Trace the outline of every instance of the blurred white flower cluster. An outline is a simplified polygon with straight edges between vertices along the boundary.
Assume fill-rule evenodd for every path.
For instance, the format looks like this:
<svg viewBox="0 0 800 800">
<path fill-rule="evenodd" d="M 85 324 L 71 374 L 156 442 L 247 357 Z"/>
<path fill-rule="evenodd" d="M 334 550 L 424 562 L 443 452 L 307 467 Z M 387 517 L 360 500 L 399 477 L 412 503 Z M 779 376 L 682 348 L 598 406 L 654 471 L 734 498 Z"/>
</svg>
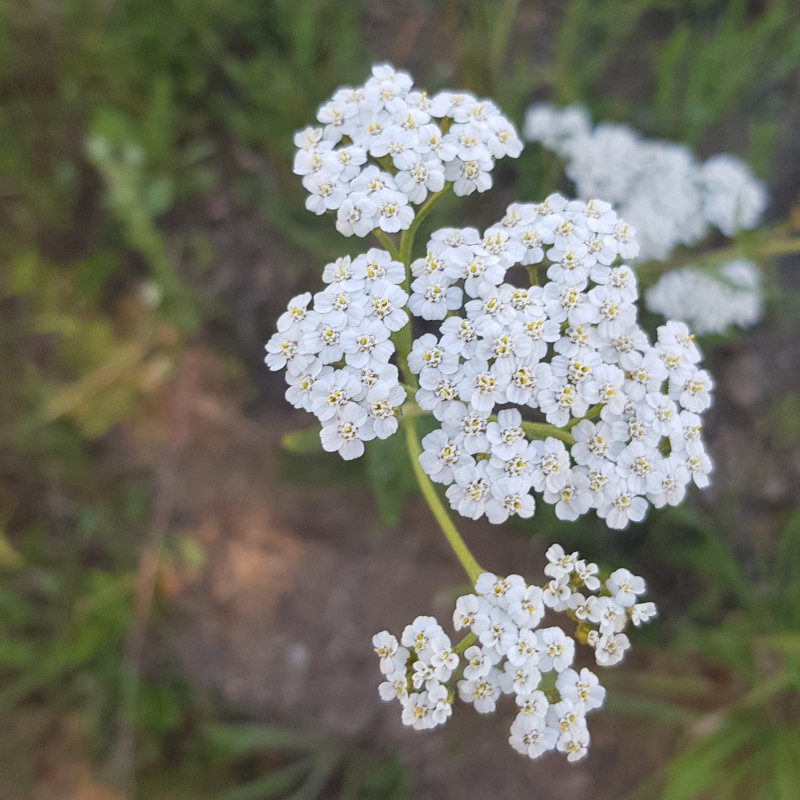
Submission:
<svg viewBox="0 0 800 800">
<path fill-rule="evenodd" d="M 519 156 L 523 146 L 514 128 L 493 103 L 467 93 L 441 92 L 430 98 L 424 91 L 414 90 L 411 76 L 384 63 L 372 67 L 372 76 L 364 86 L 339 89 L 318 111 L 317 118 L 322 127 L 309 127 L 295 135 L 296 154 L 294 168 L 309 193 L 305 206 L 316 214 L 337 211 L 336 229 L 345 236 L 365 236 L 375 229 L 390 233 L 408 229 L 415 215 L 412 205 L 424 202 L 429 194 L 443 190 L 446 181 L 451 181 L 456 196 L 487 191 L 492 185 L 491 173 L 496 158 Z"/>
<path fill-rule="evenodd" d="M 725 263 L 713 270 L 690 266 L 665 273 L 645 294 L 646 305 L 649 309 L 669 318 L 677 317 L 686 321 L 697 334 L 701 335 L 721 332 L 733 326 L 745 329 L 754 326 L 763 316 L 763 285 L 762 274 L 757 265 L 748 259 L 737 259 Z"/>
<path fill-rule="evenodd" d="M 615 205 L 619 212 L 636 230 L 642 259 L 666 260 L 677 245 L 693 245 L 700 241 L 713 225 L 728 237 L 757 225 L 767 202 L 766 188 L 753 175 L 748 166 L 735 156 L 725 154 L 713 156 L 704 163 L 698 162 L 688 147 L 672 142 L 645 139 L 627 125 L 605 122 L 592 127 L 588 111 L 579 105 L 559 109 L 546 103 L 529 107 L 523 133 L 526 139 L 538 142 L 564 159 L 566 175 L 574 182 L 578 196 L 583 198 L 602 197 Z"/>
<path fill-rule="evenodd" d="M 576 105 L 558 108 L 545 103 L 528 108 L 524 129 L 525 138 L 541 144 L 565 160 L 565 173 L 574 183 L 579 197 L 602 197 L 611 202 L 636 230 L 643 260 L 667 260 L 678 245 L 693 246 L 700 242 L 712 227 L 731 238 L 740 230 L 756 227 L 769 199 L 764 184 L 755 178 L 748 166 L 734 155 L 720 154 L 700 163 L 685 145 L 665 141 L 645 139 L 627 125 L 604 122 L 593 127 L 586 108 Z M 749 328 L 763 316 L 763 290 L 752 263 L 736 260 L 707 275 L 693 267 L 669 273 L 645 297 L 648 309 L 685 322 L 699 334 L 719 333 L 732 326 Z"/>
<path fill-rule="evenodd" d="M 419 616 L 403 630 L 400 640 L 385 630 L 372 638 L 385 680 L 378 688 L 383 701 L 398 700 L 402 705 L 402 722 L 417 729 L 429 729 L 444 723 L 451 715 L 456 691 L 463 702 L 472 704 L 478 713 L 493 713 L 502 695 L 513 695 L 518 712 L 510 728 L 509 744 L 517 751 L 533 759 L 555 748 L 571 762 L 585 757 L 590 741 L 585 715 L 604 704 L 605 689 L 591 669 L 573 669 L 577 641 L 592 647 L 597 665 L 606 667 L 618 664 L 631 644 L 624 631 L 629 621 L 638 626 L 657 614 L 653 602 L 637 602 L 645 590 L 644 580 L 625 569 L 616 570 L 602 585 L 598 577 L 598 565 L 580 560 L 577 552 L 568 554 L 557 544 L 548 549 L 545 573 L 550 579 L 544 586 L 528 585 L 520 575 L 501 577 L 483 572 L 476 582 L 475 593 L 459 597 L 453 616 L 454 629 L 469 631 L 465 640 L 455 647 L 436 618 Z M 577 624 L 574 638 L 557 626 L 539 627 L 548 609 L 565 614 Z"/>
<path fill-rule="evenodd" d="M 633 232 L 604 201 L 570 201 L 553 194 L 543 204 L 510 205 L 503 220 L 480 236 L 475 229 L 445 229 L 432 234 L 426 257 L 412 263 L 410 310 L 426 319 L 443 319 L 439 337 L 428 333 L 415 340 L 408 367 L 420 376 L 416 402 L 442 424 L 423 439 L 420 464 L 433 481 L 446 485 L 449 504 L 463 516 L 501 524 L 511 516 L 532 517 L 535 505 L 531 490 L 540 492 L 561 519 L 573 520 L 593 508 L 614 529 L 644 518 L 649 502 L 658 507 L 680 503 L 691 480 L 705 487 L 711 466 L 700 435 L 702 414 L 711 404 L 712 377 L 697 366 L 701 355 L 685 325 L 673 321 L 660 328 L 654 346 L 637 323 L 637 286 L 633 271 L 618 260 L 637 255 Z M 506 281 L 507 270 L 516 265 L 546 265 L 545 285 L 523 287 Z M 540 413 L 547 425 L 528 424 L 518 409 L 494 410 L 509 404 Z"/>
</svg>

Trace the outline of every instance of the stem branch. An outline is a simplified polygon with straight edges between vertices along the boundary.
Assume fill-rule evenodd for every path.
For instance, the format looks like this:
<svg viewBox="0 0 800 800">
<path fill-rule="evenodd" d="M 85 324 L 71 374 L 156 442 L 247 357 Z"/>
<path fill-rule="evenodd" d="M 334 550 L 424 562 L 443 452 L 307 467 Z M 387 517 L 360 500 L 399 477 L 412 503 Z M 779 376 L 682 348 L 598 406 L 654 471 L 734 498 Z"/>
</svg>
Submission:
<svg viewBox="0 0 800 800">
<path fill-rule="evenodd" d="M 473 585 L 481 573 L 485 571 L 478 563 L 463 540 L 436 492 L 434 485 L 419 463 L 421 448 L 417 436 L 415 418 L 411 416 L 403 419 L 406 435 L 407 448 L 415 475 L 421 492 L 446 538 Z"/>
<path fill-rule="evenodd" d="M 391 241 L 386 233 L 379 228 L 375 228 L 372 232 L 385 249 L 389 252 L 393 259 L 399 261 L 403 261 L 398 250 Z"/>
</svg>

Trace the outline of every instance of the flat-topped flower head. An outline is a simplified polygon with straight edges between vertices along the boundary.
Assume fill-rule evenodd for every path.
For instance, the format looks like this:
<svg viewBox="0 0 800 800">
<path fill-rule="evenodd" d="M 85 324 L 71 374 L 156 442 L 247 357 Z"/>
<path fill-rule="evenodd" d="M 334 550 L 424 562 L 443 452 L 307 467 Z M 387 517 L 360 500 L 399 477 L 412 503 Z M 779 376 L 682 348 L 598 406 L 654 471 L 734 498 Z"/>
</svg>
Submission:
<svg viewBox="0 0 800 800">
<path fill-rule="evenodd" d="M 336 211 L 336 227 L 342 235 L 363 237 L 378 229 L 391 233 L 409 229 L 415 215 L 413 208 L 444 189 L 448 180 L 457 196 L 486 191 L 493 184 L 491 175 L 496 159 L 519 156 L 523 146 L 511 122 L 503 116 L 491 101 L 478 99 L 466 93 L 441 92 L 433 98 L 415 89 L 410 75 L 387 64 L 376 64 L 364 86 L 338 89 L 320 108 L 316 116 L 321 127 L 308 127 L 294 136 L 297 153 L 293 166 L 309 193 L 305 206 L 315 214 Z"/>
<path fill-rule="evenodd" d="M 602 588 L 604 595 L 578 595 L 590 612 L 578 618 L 582 633 L 575 637 L 559 626 L 537 628 L 543 616 L 543 589 L 518 575 L 479 574 L 474 593 L 458 597 L 453 617 L 454 628 L 468 634 L 461 644 L 453 644 L 434 617 L 420 616 L 404 629 L 400 641 L 385 630 L 373 637 L 373 647 L 386 680 L 378 686 L 382 700 L 399 700 L 403 724 L 422 730 L 444 723 L 451 715 L 454 696 L 483 715 L 501 709 L 505 695 L 513 696 L 516 713 L 508 740 L 513 749 L 532 759 L 556 748 L 572 763 L 586 755 L 590 741 L 586 716 L 603 705 L 606 692 L 597 675 L 587 668 L 572 668 L 579 640 L 593 649 L 597 664 L 608 667 L 621 661 L 631 642 L 623 632 L 628 622 L 638 625 L 655 615 L 654 603 L 627 603 L 644 591 L 644 581 L 625 569 L 617 569 Z M 559 581 L 573 579 L 588 592 L 600 590 L 596 566 L 581 560 L 578 552 L 567 554 L 560 545 L 554 545 L 547 551 L 549 573 L 556 567 L 561 571 Z M 576 602 L 562 609 L 572 615 Z M 463 672 L 457 671 L 463 647 Z M 617 605 L 614 595 L 625 605 Z"/>
</svg>

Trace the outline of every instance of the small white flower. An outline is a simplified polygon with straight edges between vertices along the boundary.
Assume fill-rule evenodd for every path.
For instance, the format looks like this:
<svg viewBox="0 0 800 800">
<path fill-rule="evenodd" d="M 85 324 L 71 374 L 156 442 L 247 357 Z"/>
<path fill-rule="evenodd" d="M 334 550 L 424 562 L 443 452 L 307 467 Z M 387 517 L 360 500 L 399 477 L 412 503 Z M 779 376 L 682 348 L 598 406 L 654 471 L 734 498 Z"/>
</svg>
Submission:
<svg viewBox="0 0 800 800">
<path fill-rule="evenodd" d="M 621 606 L 626 608 L 635 604 L 637 595 L 642 595 L 645 591 L 645 583 L 643 578 L 634 575 L 627 569 L 621 568 L 611 573 L 606 583 L 607 588 L 616 603 Z"/>
<path fill-rule="evenodd" d="M 620 662 L 623 658 L 626 651 L 630 646 L 630 642 L 627 636 L 622 633 L 616 633 L 602 636 L 597 643 L 595 653 L 597 663 L 601 666 L 612 666 Z"/>
<path fill-rule="evenodd" d="M 374 438 L 374 432 L 368 421 L 368 415 L 365 409 L 352 403 L 345 404 L 331 422 L 323 427 L 320 433 L 320 437 L 323 449 L 329 452 L 338 451 L 344 460 L 350 460 L 360 457 L 364 451 L 364 442 Z"/>
<path fill-rule="evenodd" d="M 575 644 L 573 639 L 567 636 L 561 628 L 555 627 L 550 627 L 538 631 L 537 636 L 539 647 L 539 668 L 543 673 L 551 671 L 562 672 L 570 666 L 573 660 Z"/>
<path fill-rule="evenodd" d="M 556 731 L 546 726 L 541 718 L 530 714 L 519 714 L 511 725 L 509 743 L 515 751 L 534 759 L 555 748 L 557 737 Z"/>
<path fill-rule="evenodd" d="M 571 701 L 585 712 L 602 707 L 606 692 L 604 687 L 600 685 L 598 678 L 590 670 L 583 668 L 579 673 L 571 669 L 566 670 L 560 673 L 556 681 L 556 686 L 562 698 Z"/>
</svg>

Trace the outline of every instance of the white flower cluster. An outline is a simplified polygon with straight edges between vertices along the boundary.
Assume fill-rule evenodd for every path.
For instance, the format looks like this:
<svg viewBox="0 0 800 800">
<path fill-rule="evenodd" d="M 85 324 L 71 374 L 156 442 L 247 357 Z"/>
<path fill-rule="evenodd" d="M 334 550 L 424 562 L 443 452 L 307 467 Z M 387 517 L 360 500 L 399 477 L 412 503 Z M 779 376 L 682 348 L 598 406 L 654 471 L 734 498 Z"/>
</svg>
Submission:
<svg viewBox="0 0 800 800">
<path fill-rule="evenodd" d="M 417 729 L 429 729 L 444 723 L 451 714 L 456 688 L 460 698 L 481 713 L 493 713 L 502 694 L 514 695 L 518 713 L 510 729 L 509 743 L 516 751 L 533 759 L 555 748 L 573 762 L 586 755 L 590 740 L 585 715 L 604 704 L 605 690 L 594 673 L 587 668 L 573 669 L 577 640 L 592 646 L 597 664 L 604 667 L 619 664 L 631 643 L 623 631 L 630 620 L 636 627 L 657 614 L 653 602 L 636 602 L 645 590 L 644 580 L 625 569 L 615 570 L 601 587 L 597 565 L 580 560 L 577 552 L 568 554 L 557 544 L 547 551 L 548 564 L 544 572 L 551 580 L 542 587 L 527 584 L 519 574 L 502 578 L 487 572 L 479 576 L 474 593 L 458 598 L 453 616 L 454 629 L 470 631 L 465 640 L 455 647 L 435 618 L 421 615 L 405 628 L 399 641 L 386 630 L 372 638 L 385 680 L 378 688 L 383 701 L 399 700 L 402 706 L 402 722 Z M 578 624 L 574 639 L 558 626 L 538 628 L 547 610 L 565 613 Z"/>
<path fill-rule="evenodd" d="M 742 161 L 731 155 L 717 155 L 700 164 L 686 146 L 665 141 L 645 139 L 627 125 L 603 122 L 592 129 L 588 112 L 578 105 L 559 109 L 547 104 L 531 106 L 526 115 L 524 137 L 553 151 L 566 161 L 565 173 L 575 184 L 577 193 L 581 198 L 602 197 L 615 205 L 619 211 L 636 229 L 643 259 L 665 260 L 678 244 L 691 245 L 705 237 L 709 224 L 731 237 L 739 230 L 756 227 L 767 202 L 765 187 Z"/>
<path fill-rule="evenodd" d="M 365 441 L 375 438 L 385 439 L 398 429 L 397 410 L 407 396 L 399 381 L 398 368 L 389 362 L 396 349 L 389 336 L 409 322 L 405 308 L 409 296 L 399 285 L 405 278 L 405 267 L 383 250 L 373 249 L 353 259 L 347 255 L 326 266 L 322 278 L 328 287 L 314 296 L 311 309 L 311 293 L 306 293 L 291 299 L 287 311 L 278 319 L 278 332 L 268 341 L 266 362 L 271 370 L 286 368 L 289 387 L 285 396 L 292 405 L 315 414 L 323 425 L 320 436 L 324 450 L 338 452 L 346 461 L 363 455 Z"/>
<path fill-rule="evenodd" d="M 730 327 L 750 328 L 763 317 L 762 276 L 757 264 L 747 259 L 738 259 L 723 264 L 713 271 L 691 266 L 671 271 L 662 276 L 657 283 L 645 292 L 645 302 L 648 309 L 669 318 L 684 321 L 699 335 L 721 333 Z"/>
<path fill-rule="evenodd" d="M 684 323 L 670 322 L 660 328 L 655 346 L 637 323 L 637 285 L 632 269 L 616 261 L 637 255 L 633 232 L 604 201 L 568 201 L 554 194 L 538 205 L 510 205 L 502 222 L 480 236 L 475 229 L 443 229 L 432 235 L 426 258 L 414 261 L 409 309 L 426 319 L 442 320 L 439 337 L 427 333 L 414 342 L 408 368 L 420 376 L 416 403 L 442 423 L 422 440 L 421 466 L 433 481 L 446 485 L 449 504 L 463 516 L 502 524 L 510 516 L 531 517 L 535 506 L 530 490 L 540 491 L 560 519 L 573 520 L 593 507 L 612 529 L 643 519 L 649 502 L 658 507 L 680 503 L 691 480 L 705 487 L 711 466 L 700 437 L 701 415 L 711 404 L 712 377 L 696 365 L 701 355 Z M 506 272 L 513 266 L 546 264 L 547 284 L 522 288 L 506 281 Z M 549 426 L 524 421 L 519 409 L 494 410 L 507 403 L 541 412 Z"/>
<path fill-rule="evenodd" d="M 364 237 L 376 228 L 388 233 L 408 229 L 415 215 L 411 204 L 423 203 L 428 195 L 442 190 L 446 181 L 452 181 L 455 195 L 483 192 L 491 187 L 494 160 L 505 156 L 518 157 L 523 147 L 511 122 L 488 100 L 478 99 L 469 93 L 441 92 L 431 98 L 423 91 L 414 90 L 411 76 L 384 63 L 372 67 L 372 77 L 360 88 L 341 88 L 318 111 L 317 118 L 322 127 L 310 127 L 296 134 L 294 172 L 301 176 L 309 194 L 305 206 L 315 214 L 337 211 L 336 227 L 343 235 Z"/>
</svg>

